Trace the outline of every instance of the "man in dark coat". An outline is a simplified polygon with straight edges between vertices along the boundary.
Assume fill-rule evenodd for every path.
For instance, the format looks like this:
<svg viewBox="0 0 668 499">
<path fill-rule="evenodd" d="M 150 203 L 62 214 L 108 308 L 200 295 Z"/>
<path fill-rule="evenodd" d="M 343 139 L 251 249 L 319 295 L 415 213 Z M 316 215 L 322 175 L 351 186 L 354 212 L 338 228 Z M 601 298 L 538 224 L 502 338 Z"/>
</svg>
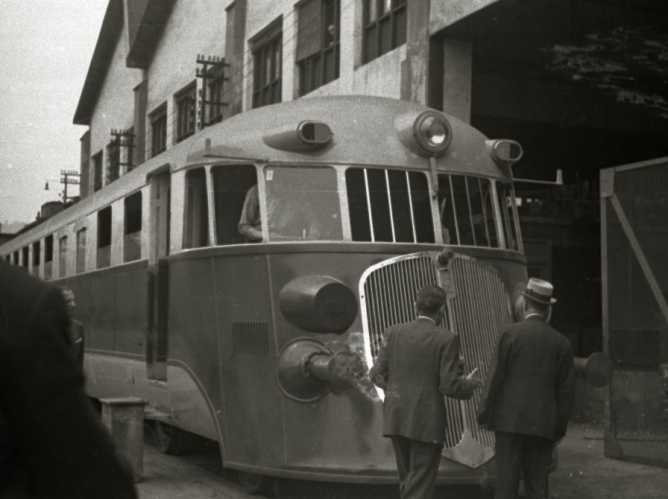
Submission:
<svg viewBox="0 0 668 499">
<path fill-rule="evenodd" d="M 70 316 L 68 331 L 73 344 L 74 352 L 81 368 L 83 369 L 84 362 L 85 342 L 84 328 L 82 323 L 72 318 L 72 316 L 76 308 L 75 296 L 72 290 L 65 286 L 58 286 L 58 288 L 61 292 Z"/>
<path fill-rule="evenodd" d="M 550 283 L 532 277 L 524 294 L 524 320 L 503 330 L 498 338 L 479 406 L 478 423 L 485 428 L 495 432 L 497 477 L 495 499 L 516 499 L 521 471 L 524 478 L 526 499 L 546 499 L 548 495 L 548 476 L 553 446 L 565 435 L 574 397 L 574 367 L 570 341 L 547 323 L 552 305 L 557 301 L 552 297 L 553 289 Z"/>
<path fill-rule="evenodd" d="M 68 331 L 69 317 L 61 292 L 28 275 L 23 269 L 0 262 L 0 497 L 21 498 L 82 499 L 136 499 L 132 471 L 117 455 L 112 442 L 84 392 L 84 377 L 74 355 Z"/>
<path fill-rule="evenodd" d="M 469 399 L 482 383 L 471 375 L 465 377 L 458 336 L 439 326 L 446 301 L 446 295 L 443 289 L 437 286 L 427 286 L 418 292 L 416 303 L 418 317 L 414 322 L 392 326 L 387 329 L 375 364 L 370 371 L 370 379 L 385 391 L 383 435 L 391 438 L 397 462 L 402 499 L 432 499 L 433 492 L 445 438 L 446 418 L 444 396 L 460 399 Z"/>
</svg>

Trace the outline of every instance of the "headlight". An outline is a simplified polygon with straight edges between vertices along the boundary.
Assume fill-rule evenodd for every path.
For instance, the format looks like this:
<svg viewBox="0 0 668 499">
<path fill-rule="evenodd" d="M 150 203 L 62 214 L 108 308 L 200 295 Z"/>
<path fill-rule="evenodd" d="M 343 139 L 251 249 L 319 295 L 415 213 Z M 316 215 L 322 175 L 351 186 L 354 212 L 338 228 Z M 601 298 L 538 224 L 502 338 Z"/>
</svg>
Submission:
<svg viewBox="0 0 668 499">
<path fill-rule="evenodd" d="M 450 124 L 443 114 L 433 111 L 425 111 L 418 116 L 413 125 L 413 133 L 420 147 L 432 155 L 437 155 L 445 151 L 449 144 L 452 138 L 452 130 Z"/>
</svg>

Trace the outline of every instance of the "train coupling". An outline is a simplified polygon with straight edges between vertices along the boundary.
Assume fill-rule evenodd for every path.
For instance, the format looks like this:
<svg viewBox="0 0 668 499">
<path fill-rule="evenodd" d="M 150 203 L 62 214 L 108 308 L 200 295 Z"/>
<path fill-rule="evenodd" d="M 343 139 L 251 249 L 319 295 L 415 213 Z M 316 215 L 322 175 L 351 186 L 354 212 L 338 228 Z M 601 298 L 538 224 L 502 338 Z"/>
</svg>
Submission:
<svg viewBox="0 0 668 499">
<path fill-rule="evenodd" d="M 285 345 L 279 356 L 277 368 L 277 381 L 282 391 L 287 397 L 304 402 L 314 401 L 325 396 L 334 388 L 341 390 L 349 389 L 357 385 L 364 375 L 364 365 L 361 358 L 354 352 L 347 350 L 334 352 L 322 342 L 311 338 L 298 338 Z"/>
</svg>

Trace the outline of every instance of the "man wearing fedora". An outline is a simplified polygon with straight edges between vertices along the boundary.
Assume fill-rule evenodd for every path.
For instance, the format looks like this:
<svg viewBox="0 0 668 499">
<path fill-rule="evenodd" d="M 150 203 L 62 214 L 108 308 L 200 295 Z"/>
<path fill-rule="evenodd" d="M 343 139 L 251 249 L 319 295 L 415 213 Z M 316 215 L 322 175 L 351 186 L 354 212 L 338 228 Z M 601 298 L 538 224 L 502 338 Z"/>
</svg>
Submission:
<svg viewBox="0 0 668 499">
<path fill-rule="evenodd" d="M 531 277 L 523 294 L 524 321 L 505 327 L 499 335 L 482 393 L 478 416 L 478 424 L 496 434 L 496 499 L 515 499 L 518 493 L 520 476 L 523 475 L 526 499 L 546 499 L 548 495 L 548 471 L 555 443 L 565 435 L 574 397 L 574 367 L 570 341 L 548 324 L 552 305 L 556 302 L 551 283 Z"/>
</svg>

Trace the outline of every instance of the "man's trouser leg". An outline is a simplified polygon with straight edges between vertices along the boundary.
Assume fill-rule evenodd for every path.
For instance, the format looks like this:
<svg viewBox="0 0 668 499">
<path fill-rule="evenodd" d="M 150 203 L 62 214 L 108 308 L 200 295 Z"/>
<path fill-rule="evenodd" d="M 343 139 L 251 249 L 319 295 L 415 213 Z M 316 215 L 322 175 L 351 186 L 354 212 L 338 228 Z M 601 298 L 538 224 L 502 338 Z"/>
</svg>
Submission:
<svg viewBox="0 0 668 499">
<path fill-rule="evenodd" d="M 496 464 L 496 488 L 495 499 L 516 499 L 518 495 L 522 460 L 521 462 L 522 435 L 503 432 L 495 432 L 496 446 L 495 444 Z"/>
<path fill-rule="evenodd" d="M 525 495 L 525 499 L 548 499 L 549 466 L 551 461 L 553 444 L 553 441 L 539 437 L 526 435 L 522 439 L 522 465 Z"/>
<path fill-rule="evenodd" d="M 402 499 L 432 499 L 437 474 L 441 456 L 442 446 L 414 440 L 399 436 L 393 436 L 392 440 L 397 458 L 400 481 L 400 490 Z"/>
</svg>

